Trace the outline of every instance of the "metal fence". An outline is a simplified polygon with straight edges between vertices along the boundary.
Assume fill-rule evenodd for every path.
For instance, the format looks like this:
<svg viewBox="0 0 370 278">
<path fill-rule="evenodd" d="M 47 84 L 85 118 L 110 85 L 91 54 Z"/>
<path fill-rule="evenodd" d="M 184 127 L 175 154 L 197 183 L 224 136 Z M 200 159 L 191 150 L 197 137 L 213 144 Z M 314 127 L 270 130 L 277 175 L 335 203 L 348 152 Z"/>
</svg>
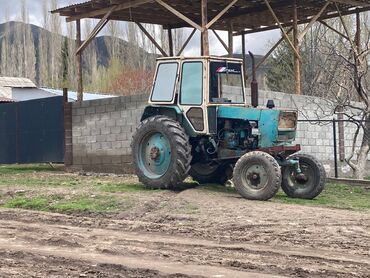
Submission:
<svg viewBox="0 0 370 278">
<path fill-rule="evenodd" d="M 334 175 L 337 179 L 340 175 L 340 165 L 347 165 L 346 161 L 353 152 L 352 160 L 357 158 L 357 152 L 360 147 L 363 136 L 368 136 L 368 133 L 364 134 L 361 126 L 368 122 L 364 120 L 348 119 L 342 119 L 320 120 L 315 119 L 313 120 L 298 120 L 299 123 L 307 123 L 311 126 L 315 126 L 320 125 L 323 131 L 319 136 L 323 136 L 329 132 L 332 133 L 329 140 L 331 145 L 327 146 L 332 149 L 331 153 L 329 155 L 328 160 L 333 161 Z M 316 144 L 316 148 L 321 148 L 320 144 Z M 353 143 L 356 139 L 356 143 L 353 147 Z M 304 149 L 306 144 L 302 144 Z M 311 151 L 314 153 L 316 151 Z"/>
<path fill-rule="evenodd" d="M 25 163 L 64 162 L 64 124 L 63 97 L 53 97 L 14 103 L 0 104 L 0 163 L 4 164 Z"/>
</svg>

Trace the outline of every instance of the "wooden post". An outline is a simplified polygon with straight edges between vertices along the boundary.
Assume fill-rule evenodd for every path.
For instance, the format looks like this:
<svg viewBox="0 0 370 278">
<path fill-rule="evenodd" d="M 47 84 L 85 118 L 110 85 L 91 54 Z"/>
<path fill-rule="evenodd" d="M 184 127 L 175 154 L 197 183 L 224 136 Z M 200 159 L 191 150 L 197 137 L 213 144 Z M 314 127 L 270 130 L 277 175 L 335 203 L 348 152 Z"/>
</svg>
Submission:
<svg viewBox="0 0 370 278">
<path fill-rule="evenodd" d="M 208 10 L 207 1 L 209 0 L 201 0 L 201 8 L 202 22 L 202 26 L 203 30 L 201 36 L 201 41 L 202 39 L 201 46 L 201 55 L 204 56 L 209 56 L 209 45 L 208 30 L 206 27 L 206 26 L 208 22 L 208 15 L 207 8 Z"/>
<path fill-rule="evenodd" d="M 80 52 L 76 54 L 77 56 L 77 101 L 79 102 L 83 101 L 83 87 L 82 68 L 82 52 Z M 77 20 L 76 21 L 76 42 L 77 46 L 76 49 L 78 49 L 80 48 L 82 44 L 81 39 L 81 26 L 80 19 L 79 19 Z"/>
<path fill-rule="evenodd" d="M 174 55 L 173 40 L 172 34 L 172 30 L 170 27 L 168 30 L 169 49 L 169 56 L 173 57 Z"/>
<path fill-rule="evenodd" d="M 360 13 L 357 9 L 356 14 L 356 42 L 355 40 L 358 55 L 360 55 L 361 51 L 361 22 Z"/>
<path fill-rule="evenodd" d="M 244 70 L 243 70 L 245 81 L 245 83 L 248 79 L 247 72 L 246 53 L 245 36 L 245 34 L 242 34 L 242 50 L 243 66 Z"/>
<path fill-rule="evenodd" d="M 296 50 L 294 54 L 294 68 L 295 88 L 295 94 L 300 95 L 301 95 L 301 68 L 299 52 L 300 54 L 300 48 L 298 36 L 299 36 L 298 32 L 298 17 L 297 4 L 297 0 L 293 0 L 293 25 L 294 47 Z"/>
<path fill-rule="evenodd" d="M 228 55 L 229 57 L 233 57 L 233 48 L 234 50 L 233 43 L 233 27 L 231 21 L 229 25 L 228 36 Z"/>
</svg>

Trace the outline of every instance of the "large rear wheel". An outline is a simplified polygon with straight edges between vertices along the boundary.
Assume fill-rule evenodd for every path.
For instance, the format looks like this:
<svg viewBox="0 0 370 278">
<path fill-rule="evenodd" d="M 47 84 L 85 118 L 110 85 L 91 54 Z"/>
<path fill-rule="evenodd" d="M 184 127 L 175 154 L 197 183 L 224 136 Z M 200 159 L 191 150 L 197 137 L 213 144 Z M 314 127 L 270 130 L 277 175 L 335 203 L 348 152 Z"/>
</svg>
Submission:
<svg viewBox="0 0 370 278">
<path fill-rule="evenodd" d="M 233 181 L 236 189 L 244 198 L 252 200 L 259 200 L 263 201 L 268 200 L 275 196 L 280 187 L 281 181 L 281 171 L 278 162 L 270 155 L 266 153 L 258 151 L 254 151 L 246 154 L 239 159 L 234 168 Z"/>
<path fill-rule="evenodd" d="M 323 191 L 326 181 L 326 174 L 325 169 L 321 163 L 314 156 L 306 154 L 295 154 L 287 159 L 298 159 L 300 164 L 301 173 L 297 173 L 296 169 L 292 166 L 288 166 L 283 168 L 283 177 L 281 186 L 284 192 L 290 197 L 294 198 L 309 199 L 313 199 L 319 195 Z"/>
<path fill-rule="evenodd" d="M 166 189 L 175 187 L 182 182 L 187 176 L 189 171 L 192 158 L 191 153 L 191 147 L 188 136 L 182 126 L 174 120 L 163 116 L 155 116 L 147 119 L 142 122 L 137 129 L 132 141 L 132 151 L 136 173 L 140 181 L 150 188 L 159 189 Z"/>
<path fill-rule="evenodd" d="M 223 165 L 216 164 L 202 163 L 198 162 L 200 163 L 193 164 L 190 169 L 189 174 L 192 178 L 200 184 L 207 184 L 211 183 L 224 185 L 226 182 L 232 178 L 232 169 L 231 165 L 227 164 L 221 164 Z"/>
</svg>

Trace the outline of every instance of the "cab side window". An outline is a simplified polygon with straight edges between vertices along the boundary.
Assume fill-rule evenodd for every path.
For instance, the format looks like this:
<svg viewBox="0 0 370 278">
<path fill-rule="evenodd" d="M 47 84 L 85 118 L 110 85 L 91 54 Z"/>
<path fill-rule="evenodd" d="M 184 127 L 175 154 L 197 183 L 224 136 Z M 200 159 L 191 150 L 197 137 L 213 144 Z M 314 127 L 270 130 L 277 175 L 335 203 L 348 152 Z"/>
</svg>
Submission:
<svg viewBox="0 0 370 278">
<path fill-rule="evenodd" d="M 173 101 L 177 75 L 178 67 L 178 63 L 162 63 L 158 65 L 157 73 L 151 99 L 154 102 L 169 102 Z"/>
<path fill-rule="evenodd" d="M 182 68 L 182 78 L 180 90 L 180 104 L 185 105 L 201 105 L 203 97 L 203 62 L 184 62 Z"/>
</svg>

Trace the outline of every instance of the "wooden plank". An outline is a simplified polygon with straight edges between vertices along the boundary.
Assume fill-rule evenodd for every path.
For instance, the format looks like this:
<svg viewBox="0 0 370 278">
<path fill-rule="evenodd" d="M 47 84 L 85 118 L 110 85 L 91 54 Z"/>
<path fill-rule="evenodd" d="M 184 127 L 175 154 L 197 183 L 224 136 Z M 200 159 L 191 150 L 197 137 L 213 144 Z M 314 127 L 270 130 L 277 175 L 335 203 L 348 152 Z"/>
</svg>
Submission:
<svg viewBox="0 0 370 278">
<path fill-rule="evenodd" d="M 135 22 L 139 28 L 149 39 L 156 47 L 161 53 L 164 57 L 168 57 L 168 55 L 163 49 L 149 33 L 144 27 L 141 23 L 137 22 Z"/>
<path fill-rule="evenodd" d="M 305 36 L 310 29 L 313 25 L 313 24 L 317 22 L 317 21 L 321 16 L 330 4 L 330 2 L 327 2 L 320 11 L 320 12 L 313 17 L 310 22 L 305 28 L 298 36 L 298 41 L 302 41 Z M 298 18 L 297 21 L 298 23 Z"/>
<path fill-rule="evenodd" d="M 203 27 L 202 27 L 184 15 L 166 3 L 161 0 L 155 0 L 156 2 L 178 17 L 186 22 L 191 26 L 201 31 L 201 32 L 203 31 Z"/>
<path fill-rule="evenodd" d="M 174 56 L 173 41 L 172 33 L 172 29 L 170 28 L 166 31 L 168 32 L 168 36 L 169 50 L 169 54 L 172 58 Z"/>
<path fill-rule="evenodd" d="M 272 8 L 268 0 L 264 0 L 270 12 L 274 18 L 276 22 L 281 30 L 283 34 L 283 35 L 293 51 L 294 51 L 295 55 L 300 59 L 300 56 L 297 50 L 294 45 L 289 38 L 286 33 L 283 27 L 275 13 Z"/>
<path fill-rule="evenodd" d="M 227 51 L 229 51 L 228 45 L 225 43 L 216 31 L 217 30 L 213 30 L 212 28 L 212 31 L 216 37 L 225 49 Z"/>
<path fill-rule="evenodd" d="M 370 4 L 362 1 L 350 0 L 330 0 L 331 2 L 335 2 L 343 4 L 346 4 L 359 7 L 366 7 L 370 6 Z"/>
<path fill-rule="evenodd" d="M 209 56 L 209 45 L 208 30 L 204 27 L 207 25 L 208 21 L 208 0 L 201 0 L 201 7 L 202 25 L 202 47 L 202 51 L 201 55 L 205 56 Z"/>
<path fill-rule="evenodd" d="M 194 35 L 197 29 L 194 28 L 193 30 L 185 42 L 182 47 L 177 54 L 177 56 L 180 56 L 190 41 Z"/>
<path fill-rule="evenodd" d="M 319 22 L 329 29 L 336 33 L 342 37 L 349 41 L 350 39 L 345 35 L 328 24 L 324 21 L 323 20 L 319 20 Z"/>
<path fill-rule="evenodd" d="M 256 67 L 257 70 L 267 59 L 273 52 L 285 39 L 283 36 L 268 52 L 262 59 Z M 293 30 L 293 28 L 290 28 L 287 32 L 287 34 L 290 34 Z"/>
<path fill-rule="evenodd" d="M 83 88 L 82 69 L 82 54 L 81 53 L 77 54 L 77 99 L 78 103 L 79 102 L 83 101 Z M 77 21 L 76 19 L 76 45 L 78 49 L 81 45 L 81 26 L 79 18 Z"/>
<path fill-rule="evenodd" d="M 89 12 L 83 13 L 80 14 L 75 16 L 71 16 L 66 19 L 67 22 L 69 22 L 84 18 L 90 18 L 101 15 L 106 14 L 112 8 L 111 6 L 106 8 L 94 10 Z M 116 7 L 115 11 L 117 11 L 131 8 L 135 7 L 155 1 L 153 0 L 132 0 L 127 3 L 121 4 L 114 6 Z"/>
<path fill-rule="evenodd" d="M 84 42 L 78 49 L 76 53 L 78 54 L 82 52 L 90 43 L 104 27 L 109 21 L 109 16 L 115 11 L 116 7 L 117 6 L 115 6 L 111 8 L 111 9 L 98 23 L 93 30 L 89 36 Z"/>
<path fill-rule="evenodd" d="M 234 48 L 233 41 L 233 27 L 231 22 L 229 23 L 228 38 L 228 55 L 229 57 L 233 57 L 233 52 Z"/>
<path fill-rule="evenodd" d="M 295 87 L 295 91 L 296 95 L 301 95 L 301 68 L 299 48 L 300 48 L 300 43 L 298 38 L 299 34 L 298 25 L 298 15 L 297 4 L 297 0 L 293 0 L 293 40 L 295 52 L 294 55 L 294 71 Z"/>
<path fill-rule="evenodd" d="M 238 3 L 238 0 L 232 0 L 234 1 L 230 1 L 232 2 L 230 3 L 217 15 L 206 25 L 206 29 L 208 29 L 224 15 L 237 1 Z"/>
</svg>

